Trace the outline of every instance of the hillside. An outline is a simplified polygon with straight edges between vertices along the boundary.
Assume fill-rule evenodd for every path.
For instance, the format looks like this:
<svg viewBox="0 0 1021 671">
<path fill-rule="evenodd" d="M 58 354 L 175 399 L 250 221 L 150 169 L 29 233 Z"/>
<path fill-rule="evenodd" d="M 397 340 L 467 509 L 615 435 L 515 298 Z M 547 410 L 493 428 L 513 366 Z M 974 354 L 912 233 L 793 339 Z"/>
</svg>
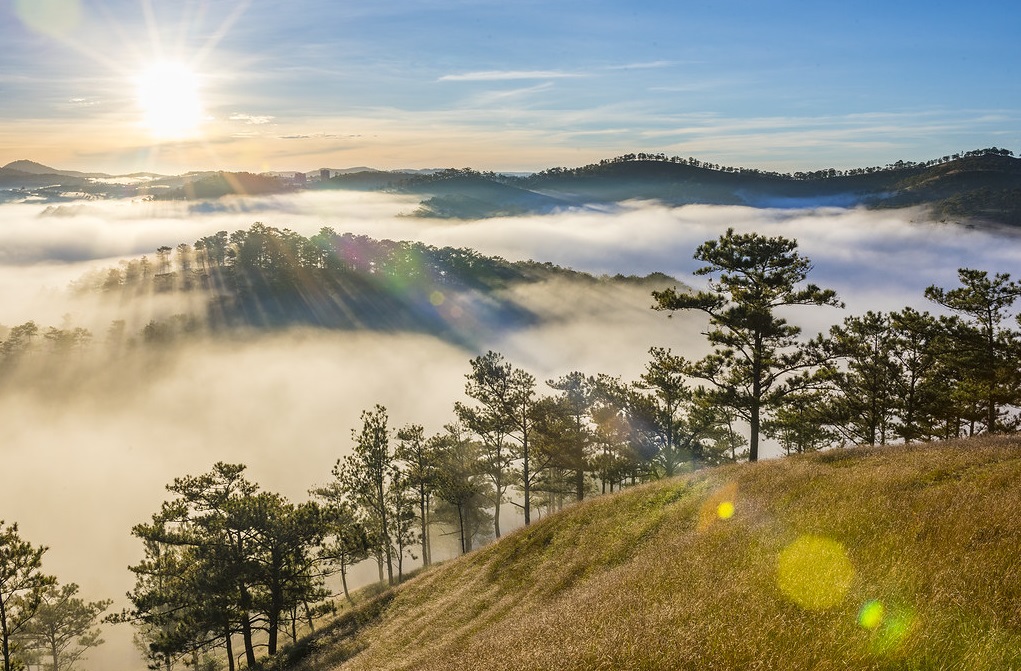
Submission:
<svg viewBox="0 0 1021 671">
<path fill-rule="evenodd" d="M 981 150 L 950 159 L 919 164 L 899 162 L 890 166 L 845 171 L 825 170 L 808 173 L 783 174 L 638 155 L 630 155 L 577 168 L 553 168 L 525 177 L 511 177 L 469 170 L 450 170 L 395 185 L 398 191 L 425 195 L 417 216 L 473 219 L 530 213 L 544 214 L 569 207 L 614 203 L 629 200 L 655 200 L 672 205 L 703 204 L 760 207 L 849 207 L 890 208 L 928 206 L 937 218 L 1021 225 L 1021 160 L 992 150 Z"/>
<path fill-rule="evenodd" d="M 512 262 L 464 248 L 437 248 L 420 243 L 373 239 L 325 228 L 309 239 L 291 231 L 256 223 L 249 229 L 203 237 L 193 244 L 160 247 L 153 256 L 122 261 L 119 267 L 92 270 L 73 284 L 78 294 L 102 295 L 109 303 L 138 307 L 168 299 L 182 311 L 148 323 L 143 334 L 146 340 L 167 341 L 198 330 L 269 329 L 308 326 L 331 329 L 426 333 L 461 345 L 501 333 L 538 324 L 542 318 L 516 299 L 514 289 L 559 280 L 583 290 L 639 285 L 644 307 L 649 291 L 679 284 L 667 275 L 597 277 L 550 264 L 531 261 Z"/>
<path fill-rule="evenodd" d="M 510 535 L 497 543 L 426 573 L 291 651 L 291 658 L 309 655 L 290 669 L 490 669 L 1021 669 L 1021 519 L 1015 503 L 1021 499 L 1021 444 L 1015 437 L 926 445 L 830 451 L 802 457 L 711 469 L 593 500 Z M 358 631 L 353 640 L 339 635 Z"/>
<path fill-rule="evenodd" d="M 1021 160 L 1006 155 L 978 153 L 935 164 L 907 164 L 830 174 L 828 170 L 807 174 L 784 175 L 739 169 L 721 169 L 660 160 L 635 160 L 613 161 L 571 170 L 545 171 L 521 180 L 523 185 L 551 196 L 588 201 L 619 201 L 631 198 L 654 199 L 677 205 L 695 203 L 765 207 L 863 206 L 886 208 L 929 205 L 938 216 L 984 220 L 1016 225 L 1021 223 Z"/>
</svg>

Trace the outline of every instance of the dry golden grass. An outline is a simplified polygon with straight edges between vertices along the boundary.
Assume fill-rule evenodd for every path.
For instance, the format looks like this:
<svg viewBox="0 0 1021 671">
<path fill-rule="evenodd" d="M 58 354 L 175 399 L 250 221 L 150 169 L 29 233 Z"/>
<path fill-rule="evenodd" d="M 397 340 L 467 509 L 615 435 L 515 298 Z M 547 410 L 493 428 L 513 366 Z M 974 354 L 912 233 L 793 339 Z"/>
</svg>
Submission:
<svg viewBox="0 0 1021 671">
<path fill-rule="evenodd" d="M 348 644 L 362 650 L 339 669 L 621 670 L 626 669 L 1021 669 L 1021 440 L 1002 438 L 929 445 L 848 450 L 710 470 L 587 502 L 516 533 L 491 546 L 427 572 L 400 588 L 381 619 Z"/>
</svg>

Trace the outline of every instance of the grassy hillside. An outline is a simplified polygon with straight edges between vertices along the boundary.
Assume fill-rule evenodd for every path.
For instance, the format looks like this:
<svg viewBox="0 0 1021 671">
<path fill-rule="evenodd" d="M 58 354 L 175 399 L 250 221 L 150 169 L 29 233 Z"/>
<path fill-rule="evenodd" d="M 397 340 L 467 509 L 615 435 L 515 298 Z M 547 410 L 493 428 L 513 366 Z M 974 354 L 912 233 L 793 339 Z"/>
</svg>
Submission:
<svg viewBox="0 0 1021 671">
<path fill-rule="evenodd" d="M 349 615 L 343 632 L 358 631 L 354 638 L 324 646 L 298 668 L 336 668 L 337 660 L 353 654 L 341 669 L 1021 669 L 1021 440 L 1003 438 L 920 446 L 849 450 L 710 470 L 596 499 L 520 531 L 491 546 L 422 574 L 363 616 L 359 627 Z"/>
</svg>

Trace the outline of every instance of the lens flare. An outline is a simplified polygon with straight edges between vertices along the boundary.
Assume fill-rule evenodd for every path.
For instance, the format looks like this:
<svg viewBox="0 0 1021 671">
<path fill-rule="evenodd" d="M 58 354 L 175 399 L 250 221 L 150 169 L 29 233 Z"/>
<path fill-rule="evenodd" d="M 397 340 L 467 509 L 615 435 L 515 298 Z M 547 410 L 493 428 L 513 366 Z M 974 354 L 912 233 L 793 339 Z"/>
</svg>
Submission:
<svg viewBox="0 0 1021 671">
<path fill-rule="evenodd" d="M 698 531 L 705 531 L 721 520 L 730 520 L 736 512 L 737 484 L 731 482 L 713 492 L 702 504 L 699 515 L 698 526 Z"/>
<path fill-rule="evenodd" d="M 914 626 L 915 620 L 911 612 L 907 611 L 891 612 L 876 632 L 876 637 L 873 643 L 873 650 L 878 653 L 888 653 L 899 648 Z"/>
<path fill-rule="evenodd" d="M 851 585 L 855 571 L 843 545 L 831 539 L 814 535 L 802 535 L 785 548 L 779 555 L 777 570 L 777 584 L 787 597 L 802 608 L 809 610 L 823 610 L 837 605 L 846 595 Z"/>
<path fill-rule="evenodd" d="M 912 612 L 908 609 L 896 606 L 889 606 L 878 600 L 870 600 L 863 605 L 858 614 L 857 622 L 859 626 L 872 632 L 870 643 L 871 651 L 875 654 L 887 654 L 899 648 L 914 626 L 915 620 Z"/>
<path fill-rule="evenodd" d="M 863 628 L 871 630 L 876 630 L 882 624 L 885 612 L 885 608 L 881 602 L 877 600 L 871 600 L 863 605 L 859 612 L 857 622 Z"/>
</svg>

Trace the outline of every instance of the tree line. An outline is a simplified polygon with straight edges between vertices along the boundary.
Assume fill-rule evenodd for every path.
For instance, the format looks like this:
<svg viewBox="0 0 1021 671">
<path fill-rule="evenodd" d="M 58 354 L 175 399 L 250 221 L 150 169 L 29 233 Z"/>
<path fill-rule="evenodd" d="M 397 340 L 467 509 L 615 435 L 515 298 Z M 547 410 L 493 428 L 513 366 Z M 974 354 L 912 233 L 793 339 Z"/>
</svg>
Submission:
<svg viewBox="0 0 1021 671">
<path fill-rule="evenodd" d="M 518 262 L 483 255 L 469 248 L 435 247 L 417 242 L 378 240 L 363 235 L 341 234 L 326 226 L 310 237 L 288 230 L 256 223 L 246 230 L 220 231 L 189 243 L 160 246 L 153 255 L 123 261 L 119 266 L 91 272 L 75 283 L 75 291 L 128 300 L 155 295 L 176 295 L 200 305 L 195 316 L 207 328 L 218 329 L 239 326 L 274 327 L 297 323 L 332 328 L 423 331 L 458 338 L 450 316 L 458 311 L 457 297 L 478 293 L 488 294 L 513 282 L 532 282 L 556 276 L 583 277 L 578 273 L 546 263 Z M 494 295 L 486 303 L 493 317 L 516 324 L 532 317 L 508 300 Z"/>
<path fill-rule="evenodd" d="M 872 166 L 843 170 L 829 168 L 813 171 L 780 172 L 741 167 L 728 166 L 701 160 L 695 157 L 668 156 L 664 153 L 635 152 L 623 154 L 609 159 L 602 159 L 597 163 L 573 168 L 565 167 L 552 167 L 523 178 L 500 177 L 504 181 L 540 182 L 546 178 L 597 174 L 608 165 L 641 161 L 663 162 L 689 166 L 719 172 L 763 176 L 803 181 L 829 179 L 837 177 L 867 175 L 886 172 L 894 172 L 918 168 L 928 168 L 964 158 L 987 156 L 1014 157 L 1012 150 L 994 147 L 963 151 L 920 162 L 899 160 L 882 166 Z M 492 173 L 479 173 L 470 169 L 452 170 L 446 176 L 467 175 L 496 179 Z"/>
</svg>

